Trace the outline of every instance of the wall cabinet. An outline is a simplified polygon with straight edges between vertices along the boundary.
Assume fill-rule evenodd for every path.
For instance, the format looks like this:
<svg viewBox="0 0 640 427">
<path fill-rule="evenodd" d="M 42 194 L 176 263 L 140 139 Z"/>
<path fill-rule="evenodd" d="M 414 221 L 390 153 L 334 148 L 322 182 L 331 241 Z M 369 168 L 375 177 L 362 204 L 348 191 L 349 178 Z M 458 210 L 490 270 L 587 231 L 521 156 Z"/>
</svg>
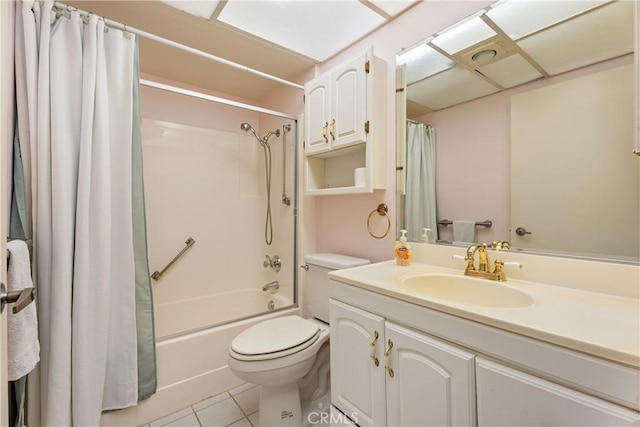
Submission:
<svg viewBox="0 0 640 427">
<path fill-rule="evenodd" d="M 332 403 L 360 426 L 470 426 L 475 425 L 475 387 L 473 381 L 474 355 L 428 336 L 389 321 L 384 318 L 337 301 L 332 300 L 330 305 L 332 380 Z"/>
<path fill-rule="evenodd" d="M 475 426 L 640 426 L 640 370 L 492 327 L 332 280 L 330 289 L 331 361 L 331 399 L 334 406 L 360 426 L 423 426 L 466 425 Z"/>
<path fill-rule="evenodd" d="M 384 145 L 386 112 L 385 92 L 386 84 L 386 64 L 369 50 L 319 76 L 305 85 L 305 123 L 304 127 L 305 179 L 305 195 L 363 193 L 384 188 L 384 162 L 386 149 Z M 364 168 L 364 181 L 356 184 L 354 171 L 359 168 Z"/>
</svg>

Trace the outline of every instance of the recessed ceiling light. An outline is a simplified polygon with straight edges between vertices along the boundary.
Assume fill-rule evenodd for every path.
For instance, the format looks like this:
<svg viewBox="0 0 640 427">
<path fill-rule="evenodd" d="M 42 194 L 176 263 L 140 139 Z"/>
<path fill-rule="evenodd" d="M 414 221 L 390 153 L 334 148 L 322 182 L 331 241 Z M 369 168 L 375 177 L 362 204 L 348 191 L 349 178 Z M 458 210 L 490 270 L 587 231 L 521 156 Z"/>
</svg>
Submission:
<svg viewBox="0 0 640 427">
<path fill-rule="evenodd" d="M 475 62 L 485 62 L 495 57 L 497 53 L 497 51 L 492 49 L 486 49 L 476 53 L 472 56 L 472 60 Z"/>
</svg>

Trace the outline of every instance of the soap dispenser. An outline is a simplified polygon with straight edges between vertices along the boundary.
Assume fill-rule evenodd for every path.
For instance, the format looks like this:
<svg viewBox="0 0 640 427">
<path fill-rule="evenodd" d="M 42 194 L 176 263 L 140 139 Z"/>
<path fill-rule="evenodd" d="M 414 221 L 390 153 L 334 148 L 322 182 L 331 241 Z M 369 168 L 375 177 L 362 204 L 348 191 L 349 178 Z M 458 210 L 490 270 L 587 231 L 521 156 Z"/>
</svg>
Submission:
<svg viewBox="0 0 640 427">
<path fill-rule="evenodd" d="M 401 236 L 398 242 L 395 247 L 395 254 L 396 264 L 400 266 L 408 266 L 411 264 L 412 252 L 410 247 L 407 241 L 406 234 L 407 230 L 400 230 Z"/>
<path fill-rule="evenodd" d="M 420 242 L 423 243 L 429 243 L 428 234 L 428 233 L 432 232 L 432 229 L 428 228 L 423 228 L 423 233 L 420 238 Z"/>
</svg>

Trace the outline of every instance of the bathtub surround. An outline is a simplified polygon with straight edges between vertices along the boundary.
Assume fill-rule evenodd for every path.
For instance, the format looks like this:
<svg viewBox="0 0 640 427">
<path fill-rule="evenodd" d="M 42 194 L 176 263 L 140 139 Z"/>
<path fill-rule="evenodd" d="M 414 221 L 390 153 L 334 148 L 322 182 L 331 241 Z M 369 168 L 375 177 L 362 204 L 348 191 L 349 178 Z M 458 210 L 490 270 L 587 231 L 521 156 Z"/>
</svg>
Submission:
<svg viewBox="0 0 640 427">
<path fill-rule="evenodd" d="M 131 33 L 109 28 L 95 15 L 82 18 L 79 12 L 61 12 L 54 8 L 52 2 L 18 2 L 16 9 L 16 64 L 18 124 L 27 198 L 27 217 L 33 222 L 27 228 L 34 243 L 35 283 L 37 289 L 41 346 L 40 381 L 41 420 L 29 424 L 54 425 L 98 425 L 102 411 L 136 405 L 138 401 L 138 339 L 136 323 L 151 325 L 149 273 L 139 267 L 146 262 L 146 245 L 144 241 L 144 218 L 141 178 L 138 101 L 134 99 L 136 38 Z M 153 392 L 155 386 L 152 330 L 146 332 L 145 368 L 143 396 Z M 136 292 L 146 300 L 137 305 Z"/>
</svg>

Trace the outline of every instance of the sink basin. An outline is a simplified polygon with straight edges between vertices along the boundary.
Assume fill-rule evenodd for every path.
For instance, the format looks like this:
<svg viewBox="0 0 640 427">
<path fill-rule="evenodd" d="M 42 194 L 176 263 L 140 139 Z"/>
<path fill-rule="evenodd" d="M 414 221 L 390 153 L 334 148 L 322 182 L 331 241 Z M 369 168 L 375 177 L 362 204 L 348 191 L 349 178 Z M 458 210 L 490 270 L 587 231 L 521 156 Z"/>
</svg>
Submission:
<svg viewBox="0 0 640 427">
<path fill-rule="evenodd" d="M 407 288 L 428 297 L 438 298 L 450 301 L 472 305 L 501 308 L 527 307 L 533 303 L 533 299 L 526 293 L 500 283 L 478 278 L 440 273 L 434 273 L 410 277 L 403 280 L 402 285 Z"/>
</svg>

